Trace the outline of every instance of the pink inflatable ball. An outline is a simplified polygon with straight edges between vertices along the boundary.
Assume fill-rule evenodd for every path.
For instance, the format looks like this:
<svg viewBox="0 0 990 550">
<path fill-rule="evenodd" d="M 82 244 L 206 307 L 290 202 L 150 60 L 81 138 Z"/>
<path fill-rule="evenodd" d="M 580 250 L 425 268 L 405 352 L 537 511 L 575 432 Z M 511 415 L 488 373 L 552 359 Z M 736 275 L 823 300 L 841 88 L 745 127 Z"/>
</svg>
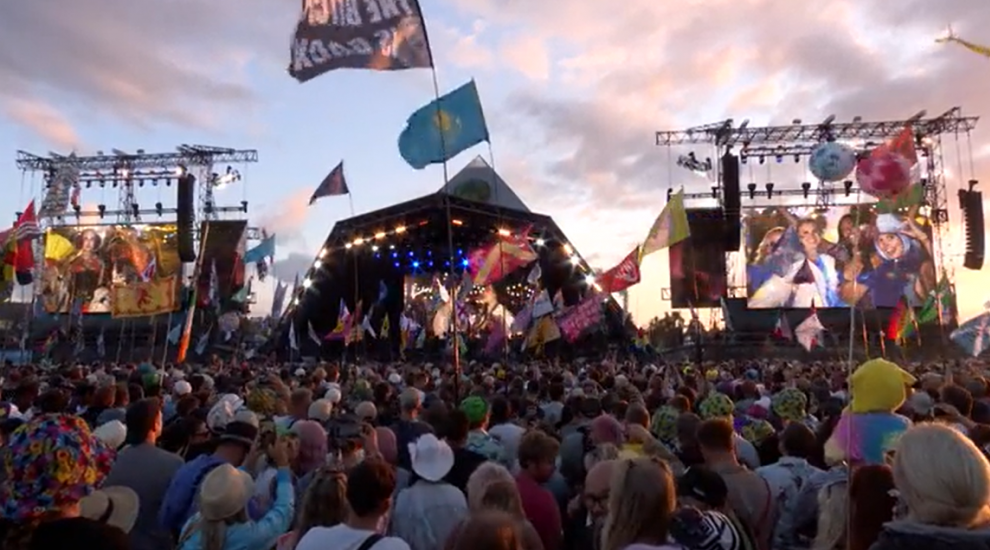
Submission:
<svg viewBox="0 0 990 550">
<path fill-rule="evenodd" d="M 909 161 L 902 155 L 891 152 L 879 152 L 862 159 L 857 163 L 856 172 L 856 179 L 861 191 L 879 199 L 891 199 L 902 193 L 911 186 L 911 167 Z"/>
</svg>

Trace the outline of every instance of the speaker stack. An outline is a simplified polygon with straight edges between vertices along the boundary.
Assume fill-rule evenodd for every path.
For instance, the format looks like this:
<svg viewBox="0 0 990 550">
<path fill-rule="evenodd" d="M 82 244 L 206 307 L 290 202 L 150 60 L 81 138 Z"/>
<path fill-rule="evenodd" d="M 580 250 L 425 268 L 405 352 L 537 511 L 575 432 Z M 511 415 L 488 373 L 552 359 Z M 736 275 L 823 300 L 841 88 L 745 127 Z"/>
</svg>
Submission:
<svg viewBox="0 0 990 550">
<path fill-rule="evenodd" d="M 195 262 L 197 255 L 194 242 L 195 194 L 196 177 L 187 173 L 178 178 L 177 189 L 177 245 L 179 257 L 182 262 Z"/>
<path fill-rule="evenodd" d="M 741 202 L 740 179 L 740 165 L 739 158 L 730 152 L 726 152 L 721 159 L 724 217 L 724 247 L 726 252 L 738 251 L 741 246 Z"/>
<path fill-rule="evenodd" d="M 960 207 L 963 213 L 966 237 L 966 247 L 963 266 L 968 269 L 975 270 L 983 269 L 985 250 L 985 228 L 982 193 L 974 190 L 977 180 L 969 180 L 969 190 L 959 190 L 959 197 Z"/>
</svg>

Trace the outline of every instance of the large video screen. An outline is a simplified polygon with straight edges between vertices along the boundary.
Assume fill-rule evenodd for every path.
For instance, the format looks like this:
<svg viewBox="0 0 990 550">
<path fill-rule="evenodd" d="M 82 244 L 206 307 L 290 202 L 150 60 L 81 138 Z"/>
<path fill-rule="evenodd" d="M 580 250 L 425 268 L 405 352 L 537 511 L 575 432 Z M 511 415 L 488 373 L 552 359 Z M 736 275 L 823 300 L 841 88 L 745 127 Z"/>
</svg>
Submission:
<svg viewBox="0 0 990 550">
<path fill-rule="evenodd" d="M 675 244 L 669 248 L 669 257 L 671 298 L 672 308 L 702 308 L 719 306 L 721 298 L 726 294 L 727 283 L 724 245 L 725 221 L 721 210 L 693 209 L 686 211 L 691 234 L 688 239 Z"/>
<path fill-rule="evenodd" d="M 111 313 L 111 288 L 143 281 L 154 281 L 181 274 L 181 264 L 177 249 L 176 226 L 172 224 L 136 224 L 132 225 L 85 225 L 56 227 L 47 231 L 45 237 L 45 267 L 43 271 L 40 298 L 46 311 L 50 313 L 69 313 L 75 303 L 79 303 L 83 313 Z"/>
<path fill-rule="evenodd" d="M 245 285 L 245 266 L 243 260 L 246 249 L 246 236 L 247 222 L 242 220 L 215 220 L 201 226 L 201 238 L 205 238 L 205 243 L 200 247 L 203 260 L 198 282 L 198 294 L 201 306 L 208 306 L 210 284 L 213 268 L 216 268 L 218 288 L 217 293 L 221 304 L 225 304 L 233 295 Z"/>
<path fill-rule="evenodd" d="M 744 221 L 747 232 L 746 244 L 748 306 L 755 309 L 780 308 L 837 307 L 894 308 L 903 298 L 913 307 L 920 306 L 935 286 L 936 279 L 931 246 L 931 222 L 914 207 L 906 211 L 878 212 L 873 205 L 855 205 L 826 209 L 796 209 L 776 208 L 750 211 Z"/>
</svg>

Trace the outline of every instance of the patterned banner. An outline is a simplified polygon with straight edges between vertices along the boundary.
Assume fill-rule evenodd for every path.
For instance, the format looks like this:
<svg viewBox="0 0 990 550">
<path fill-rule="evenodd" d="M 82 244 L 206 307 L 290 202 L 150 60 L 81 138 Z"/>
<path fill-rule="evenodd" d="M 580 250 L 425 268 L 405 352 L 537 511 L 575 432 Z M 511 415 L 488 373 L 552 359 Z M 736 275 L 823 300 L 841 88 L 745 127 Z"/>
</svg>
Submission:
<svg viewBox="0 0 990 550">
<path fill-rule="evenodd" d="M 113 288 L 112 301 L 112 317 L 121 318 L 153 315 L 173 312 L 177 307 L 176 284 L 176 276 L 171 276 L 160 280 L 145 282 L 138 282 L 130 285 Z"/>
<path fill-rule="evenodd" d="M 586 299 L 582 302 L 563 314 L 557 319 L 557 323 L 561 331 L 567 340 L 571 342 L 575 341 L 585 329 L 600 322 L 601 318 L 602 304 L 602 296 L 595 294 Z"/>
<path fill-rule="evenodd" d="M 640 282 L 641 275 L 638 262 L 639 258 L 639 246 L 617 265 L 599 276 L 597 281 L 603 292 L 608 293 L 620 292 Z"/>
</svg>

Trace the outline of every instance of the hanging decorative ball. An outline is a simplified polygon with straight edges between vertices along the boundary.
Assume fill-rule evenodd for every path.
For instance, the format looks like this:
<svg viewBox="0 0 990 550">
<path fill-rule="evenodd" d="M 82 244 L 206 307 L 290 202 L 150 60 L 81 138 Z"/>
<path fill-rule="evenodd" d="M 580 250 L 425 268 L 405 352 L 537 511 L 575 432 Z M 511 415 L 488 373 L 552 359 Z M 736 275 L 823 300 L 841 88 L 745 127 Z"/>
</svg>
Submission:
<svg viewBox="0 0 990 550">
<path fill-rule="evenodd" d="M 843 180 L 849 176 L 856 166 L 856 155 L 854 150 L 845 144 L 834 142 L 826 142 L 820 144 L 813 149 L 810 156 L 809 167 L 813 175 L 821 181 L 834 182 Z"/>
<path fill-rule="evenodd" d="M 910 187 L 911 181 L 911 167 L 909 161 L 901 154 L 886 151 L 873 153 L 859 161 L 856 168 L 856 179 L 861 191 L 879 199 L 891 199 L 902 193 Z"/>
</svg>

